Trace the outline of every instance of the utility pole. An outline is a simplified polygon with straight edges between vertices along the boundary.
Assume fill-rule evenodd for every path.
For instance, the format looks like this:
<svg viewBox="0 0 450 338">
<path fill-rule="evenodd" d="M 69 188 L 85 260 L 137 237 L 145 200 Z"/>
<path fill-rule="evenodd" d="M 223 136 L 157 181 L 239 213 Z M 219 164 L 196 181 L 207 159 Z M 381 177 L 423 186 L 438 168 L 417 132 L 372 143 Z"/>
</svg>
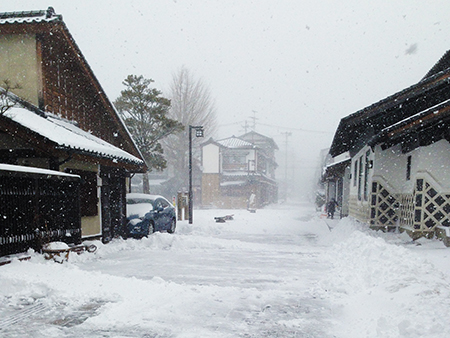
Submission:
<svg viewBox="0 0 450 338">
<path fill-rule="evenodd" d="M 248 117 L 253 120 L 253 131 L 256 131 L 256 120 L 258 120 L 258 118 L 256 118 L 256 115 L 257 111 L 253 110 L 252 109 L 253 115 L 253 116 Z"/>
<path fill-rule="evenodd" d="M 247 130 L 249 127 L 247 120 L 243 121 L 246 123 L 242 126 L 244 129 L 244 134 L 248 133 L 247 132 Z"/>
</svg>

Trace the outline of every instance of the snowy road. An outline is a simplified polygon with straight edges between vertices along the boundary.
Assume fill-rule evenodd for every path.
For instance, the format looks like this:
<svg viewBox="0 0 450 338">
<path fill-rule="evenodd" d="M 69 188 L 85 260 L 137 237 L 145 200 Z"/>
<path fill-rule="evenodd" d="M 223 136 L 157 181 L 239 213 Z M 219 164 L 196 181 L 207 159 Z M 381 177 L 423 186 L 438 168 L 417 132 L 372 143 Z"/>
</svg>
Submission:
<svg viewBox="0 0 450 338">
<path fill-rule="evenodd" d="M 215 223 L 213 217 L 230 211 L 196 210 L 194 226 L 180 221 L 176 234 L 158 233 L 141 240 L 116 240 L 106 246 L 96 242 L 100 249 L 94 254 L 72 255 L 68 263 L 56 264 L 35 254 L 29 262 L 16 262 L 0 268 L 0 337 L 338 337 L 450 337 L 450 328 L 442 318 L 450 318 L 450 282 L 448 251 L 439 241 L 419 240 L 420 247 L 411 243 L 405 235 L 393 234 L 383 235 L 365 230 L 351 220 L 332 221 L 320 219 L 308 203 L 271 207 L 253 214 L 243 211 L 234 211 L 235 219 L 226 223 Z"/>
</svg>

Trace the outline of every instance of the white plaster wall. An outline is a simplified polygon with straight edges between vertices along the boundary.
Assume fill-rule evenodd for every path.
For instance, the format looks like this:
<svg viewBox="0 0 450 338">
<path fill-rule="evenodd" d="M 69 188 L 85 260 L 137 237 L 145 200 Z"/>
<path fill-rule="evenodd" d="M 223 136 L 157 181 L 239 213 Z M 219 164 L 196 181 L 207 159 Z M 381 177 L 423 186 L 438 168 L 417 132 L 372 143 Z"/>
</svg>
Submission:
<svg viewBox="0 0 450 338">
<path fill-rule="evenodd" d="M 351 174 L 351 167 L 346 167 L 343 182 L 343 189 L 342 204 L 341 206 L 343 215 L 348 215 L 349 211 L 349 199 L 350 189 L 352 182 L 351 178 L 350 180 Z"/>
<path fill-rule="evenodd" d="M 250 150 L 249 154 L 247 154 L 246 159 L 246 163 L 248 164 L 251 166 L 247 169 L 252 170 L 256 170 L 257 166 L 256 159 L 256 151 L 254 150 Z M 250 162 L 248 161 L 254 161 L 254 165 L 248 163 Z"/>
<path fill-rule="evenodd" d="M 444 140 L 441 140 L 429 146 L 416 149 L 413 153 L 412 161 L 413 167 L 413 173 L 425 171 L 431 175 L 446 191 L 450 191 L 450 145 L 448 141 Z"/>
<path fill-rule="evenodd" d="M 383 151 L 378 145 L 375 149 L 374 174 L 381 176 L 394 188 L 396 193 L 412 193 L 416 177 L 418 173 L 425 172 L 429 174 L 440 184 L 443 189 L 450 190 L 450 144 L 445 140 L 441 140 L 431 145 L 418 148 L 406 154 L 402 154 L 400 144 Z M 408 156 L 412 157 L 411 168 L 411 180 L 406 180 L 407 161 Z"/>
<path fill-rule="evenodd" d="M 220 171 L 220 163 L 219 148 L 217 145 L 213 144 L 207 144 L 209 145 L 205 145 L 202 149 L 202 159 L 203 173 L 219 173 Z"/>
<path fill-rule="evenodd" d="M 373 174 L 378 176 L 382 176 L 389 185 L 394 189 L 393 193 L 408 193 L 412 192 L 414 185 L 414 174 L 417 169 L 417 155 L 415 151 L 405 154 L 402 153 L 400 144 L 383 151 L 380 146 L 376 146 L 374 150 L 375 157 Z M 407 157 L 411 155 L 412 156 L 411 177 L 410 181 L 406 179 L 407 161 Z"/>
<path fill-rule="evenodd" d="M 38 71 L 38 62 L 36 48 L 36 38 L 34 34 L 0 35 L 0 84 L 4 87 L 3 80 L 10 80 L 12 86 L 19 84 L 21 88 L 11 90 L 17 95 L 38 106 L 38 92 L 40 87 Z"/>
</svg>

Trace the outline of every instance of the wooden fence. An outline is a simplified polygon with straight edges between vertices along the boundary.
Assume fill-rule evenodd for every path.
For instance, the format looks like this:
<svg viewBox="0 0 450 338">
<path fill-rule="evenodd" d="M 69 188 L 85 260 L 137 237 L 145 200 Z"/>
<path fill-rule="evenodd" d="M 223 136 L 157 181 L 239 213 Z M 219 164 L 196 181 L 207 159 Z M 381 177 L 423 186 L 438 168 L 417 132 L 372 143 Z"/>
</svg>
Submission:
<svg viewBox="0 0 450 338">
<path fill-rule="evenodd" d="M 30 248 L 40 251 L 43 244 L 53 241 L 60 241 L 77 244 L 81 242 L 81 221 L 79 203 L 79 195 L 80 177 L 52 171 L 4 165 L 0 165 L 0 256 L 8 255 L 27 251 Z"/>
</svg>

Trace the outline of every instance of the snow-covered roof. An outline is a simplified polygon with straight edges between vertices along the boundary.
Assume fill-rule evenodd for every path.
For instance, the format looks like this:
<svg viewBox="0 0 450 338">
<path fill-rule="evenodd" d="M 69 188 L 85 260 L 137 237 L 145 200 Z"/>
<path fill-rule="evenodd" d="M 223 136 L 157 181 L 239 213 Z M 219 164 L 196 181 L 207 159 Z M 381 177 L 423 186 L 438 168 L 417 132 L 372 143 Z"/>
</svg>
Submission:
<svg viewBox="0 0 450 338">
<path fill-rule="evenodd" d="M 395 129 L 413 122 L 420 119 L 422 117 L 428 115 L 432 112 L 435 116 L 436 115 L 440 113 L 439 108 L 450 103 L 450 99 L 443 101 L 436 105 L 411 116 L 391 125 L 391 126 L 385 128 L 380 132 L 383 133 L 387 133 Z"/>
<path fill-rule="evenodd" d="M 55 171 L 51 170 L 32 167 L 4 164 L 0 163 L 0 171 L 18 172 L 29 173 L 45 175 L 57 176 L 70 177 L 74 178 L 81 177 L 78 175 L 70 174 L 58 171 Z"/>
<path fill-rule="evenodd" d="M 243 140 L 234 136 L 231 137 L 220 140 L 219 140 L 216 142 L 223 146 L 229 148 L 243 148 L 254 147 L 254 144 L 250 142 Z"/>
<path fill-rule="evenodd" d="M 50 22 L 53 21 L 62 21 L 62 15 L 56 15 L 53 8 L 50 7 L 46 10 L 29 11 L 15 12 L 8 12 L 0 13 L 0 24 L 28 23 Z"/>
<path fill-rule="evenodd" d="M 243 185 L 247 183 L 247 181 L 229 181 L 225 182 L 221 182 L 220 185 L 221 186 L 232 186 Z"/>
<path fill-rule="evenodd" d="M 357 149 L 370 139 L 371 133 L 366 130 L 378 130 L 386 127 L 386 122 L 396 122 L 400 121 L 406 117 L 416 114 L 424 109 L 426 109 L 437 100 L 448 98 L 441 91 L 443 87 L 447 87 L 450 80 L 450 68 L 445 68 L 448 64 L 446 59 L 450 56 L 446 53 L 443 57 L 444 59 L 440 62 L 420 81 L 402 90 L 364 108 L 341 119 L 333 139 L 330 150 L 330 154 L 336 155 L 349 150 Z"/>
<path fill-rule="evenodd" d="M 348 151 L 344 153 L 332 158 L 332 162 L 327 164 L 326 167 L 330 167 L 349 161 L 351 158 L 350 154 Z"/>
<path fill-rule="evenodd" d="M 144 162 L 138 158 L 119 148 L 79 128 L 74 124 L 50 114 L 46 113 L 42 116 L 25 108 L 17 107 L 13 107 L 4 115 L 15 122 L 31 130 L 57 144 L 57 148 L 74 150 L 112 159 L 137 164 L 143 164 Z"/>
<path fill-rule="evenodd" d="M 427 125 L 447 119 L 448 121 L 450 102 L 450 98 L 438 104 L 406 118 L 383 129 L 369 140 L 368 144 L 371 146 L 381 143 L 387 140 L 387 138 L 394 137 L 399 137 L 399 136 L 412 131 L 419 127 Z M 436 128 L 435 132 L 434 139 L 438 141 L 438 132 Z"/>
</svg>

